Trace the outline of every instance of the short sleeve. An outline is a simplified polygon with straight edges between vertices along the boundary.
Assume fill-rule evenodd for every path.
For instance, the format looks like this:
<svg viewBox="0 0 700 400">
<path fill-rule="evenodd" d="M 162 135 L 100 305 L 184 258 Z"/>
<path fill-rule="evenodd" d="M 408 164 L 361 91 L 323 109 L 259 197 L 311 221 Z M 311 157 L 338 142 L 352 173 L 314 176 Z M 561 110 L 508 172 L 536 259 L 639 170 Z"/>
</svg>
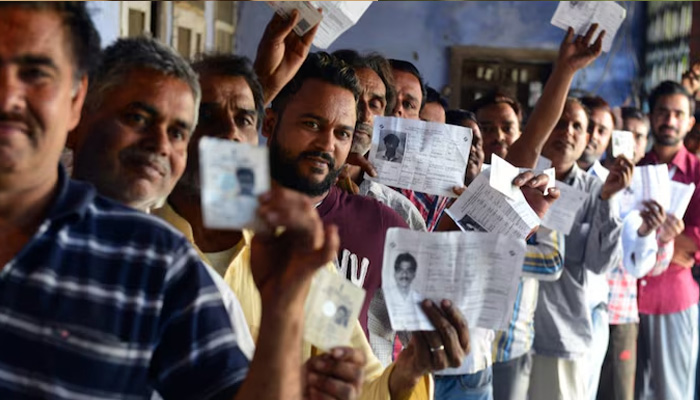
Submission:
<svg viewBox="0 0 700 400">
<path fill-rule="evenodd" d="M 224 393 L 228 396 L 235 394 L 245 378 L 249 362 L 237 345 L 236 337 L 219 291 L 197 255 L 189 245 L 184 242 L 182 247 L 173 257 L 173 262 L 167 273 L 160 319 L 159 334 L 151 361 L 149 373 L 154 388 L 163 399 L 206 399 L 217 398 Z"/>
</svg>

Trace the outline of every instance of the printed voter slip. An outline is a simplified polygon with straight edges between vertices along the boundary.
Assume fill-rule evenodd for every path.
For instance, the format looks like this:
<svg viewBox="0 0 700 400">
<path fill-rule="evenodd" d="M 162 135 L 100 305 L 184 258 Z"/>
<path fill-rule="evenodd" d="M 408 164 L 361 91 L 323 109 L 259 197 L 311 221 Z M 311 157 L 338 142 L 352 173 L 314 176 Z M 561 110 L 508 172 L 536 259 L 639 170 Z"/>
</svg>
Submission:
<svg viewBox="0 0 700 400">
<path fill-rule="evenodd" d="M 570 233 L 576 220 L 577 213 L 589 197 L 589 193 L 577 189 L 560 181 L 556 181 L 555 185 L 560 193 L 560 197 L 550 205 L 549 209 L 542 219 L 542 226 L 559 232 L 565 235 Z"/>
<path fill-rule="evenodd" d="M 613 130 L 612 135 L 612 154 L 614 158 L 616 158 L 622 155 L 630 161 L 634 160 L 636 142 L 635 141 L 633 132 L 627 131 Z"/>
<path fill-rule="evenodd" d="M 269 156 L 267 148 L 209 137 L 204 137 L 200 140 L 199 147 L 200 172 L 203 219 L 205 227 L 212 229 L 226 229 L 239 230 L 245 228 L 256 229 L 260 227 L 260 222 L 256 216 L 258 205 L 258 196 L 270 190 Z"/>
<path fill-rule="evenodd" d="M 426 298 L 438 304 L 443 299 L 449 299 L 463 313 L 470 325 L 486 329 L 502 330 L 508 327 L 519 285 L 526 248 L 526 241 L 496 234 L 479 232 L 421 232 L 398 228 L 392 228 L 387 231 L 384 251 L 382 273 L 382 285 L 392 328 L 399 331 L 435 330 L 419 305 Z"/>
<path fill-rule="evenodd" d="M 452 189 L 456 186 L 463 186 L 472 139 L 472 129 L 459 126 L 393 117 L 375 117 L 374 132 L 368 160 L 375 166 L 378 175 L 375 179 L 365 173 L 365 179 L 376 181 L 391 187 L 413 190 L 418 192 L 448 197 L 456 197 Z"/>
<path fill-rule="evenodd" d="M 626 9 L 613 1 L 560 1 L 558 6 L 551 20 L 551 24 L 565 30 L 572 27 L 577 35 L 585 35 L 589 28 L 594 23 L 599 23 L 599 28 L 591 40 L 595 41 L 602 30 L 606 31 L 602 44 L 602 50 L 608 53 L 611 49 L 615 36 L 626 16 Z"/>
<path fill-rule="evenodd" d="M 326 49 L 343 33 L 356 24 L 372 3 L 371 1 L 267 1 L 268 5 L 274 9 L 280 15 L 288 17 L 293 9 L 298 9 L 300 16 L 300 21 L 293 30 L 301 37 L 314 27 L 320 20 L 320 26 L 314 38 L 313 45 L 322 49 Z M 322 14 L 318 11 L 318 7 L 324 10 Z"/>
<path fill-rule="evenodd" d="M 515 192 L 514 199 L 504 195 L 489 184 L 491 168 L 479 174 L 463 193 L 446 212 L 455 222 L 462 231 L 475 231 L 496 233 L 520 240 L 524 240 L 534 228 L 540 224 L 540 219 L 527 202 L 520 188 Z"/>
<path fill-rule="evenodd" d="M 354 325 L 357 320 L 365 298 L 365 291 L 361 288 L 356 286 L 350 281 L 326 269 L 321 269 L 316 274 L 312 282 L 311 288 L 305 306 L 305 316 L 304 339 L 308 342 L 322 350 L 327 351 L 334 347 L 349 345 Z"/>
<path fill-rule="evenodd" d="M 696 187 L 693 183 L 689 184 L 685 184 L 678 182 L 670 181 L 670 205 L 667 211 L 669 213 L 680 219 L 683 218 L 695 191 Z"/>
<path fill-rule="evenodd" d="M 518 168 L 514 166 L 493 153 L 489 183 L 492 187 L 511 199 L 516 199 L 517 193 L 522 190 L 512 183 L 518 175 L 530 170 L 526 168 Z M 531 171 L 536 175 L 543 174 L 548 176 L 549 180 L 543 191 L 546 196 L 549 189 L 555 187 L 555 172 L 554 168 L 549 168 L 552 162 L 541 156 L 535 169 Z M 537 169 L 539 167 L 544 169 Z"/>
<path fill-rule="evenodd" d="M 669 209 L 670 204 L 671 188 L 668 168 L 666 164 L 658 164 L 654 165 L 638 166 L 634 168 L 632 179 L 629 190 L 633 195 L 634 199 L 633 208 L 641 211 L 644 207 L 644 202 L 651 200 L 657 201 L 665 210 Z"/>
</svg>

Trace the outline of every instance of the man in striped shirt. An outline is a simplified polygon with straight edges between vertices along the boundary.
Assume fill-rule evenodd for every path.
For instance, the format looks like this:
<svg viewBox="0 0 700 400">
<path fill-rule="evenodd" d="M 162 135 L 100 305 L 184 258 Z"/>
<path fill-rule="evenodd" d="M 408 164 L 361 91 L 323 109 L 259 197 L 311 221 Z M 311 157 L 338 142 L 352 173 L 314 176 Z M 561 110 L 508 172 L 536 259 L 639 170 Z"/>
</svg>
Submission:
<svg viewBox="0 0 700 400">
<path fill-rule="evenodd" d="M 315 268 L 332 259 L 338 244 L 333 228 L 324 235 L 319 218 L 299 212 L 297 219 L 283 222 L 299 237 L 317 242 L 321 250 L 303 255 L 294 252 L 284 266 L 263 256 L 280 249 L 283 238 L 253 242 L 257 281 L 262 297 L 264 334 L 259 339 L 257 356 L 249 372 L 247 359 L 240 350 L 217 288 L 187 240 L 163 223 L 97 195 L 91 186 L 70 180 L 58 164 L 68 131 L 76 127 L 87 88 L 87 72 L 99 51 L 99 38 L 82 2 L 8 2 L 0 4 L 0 155 L 0 293 L 0 339 L 5 347 L 0 354 L 0 398 L 146 398 L 156 392 L 164 398 L 246 398 L 273 399 L 301 397 L 300 354 L 292 344 L 300 342 L 304 295 Z"/>
</svg>

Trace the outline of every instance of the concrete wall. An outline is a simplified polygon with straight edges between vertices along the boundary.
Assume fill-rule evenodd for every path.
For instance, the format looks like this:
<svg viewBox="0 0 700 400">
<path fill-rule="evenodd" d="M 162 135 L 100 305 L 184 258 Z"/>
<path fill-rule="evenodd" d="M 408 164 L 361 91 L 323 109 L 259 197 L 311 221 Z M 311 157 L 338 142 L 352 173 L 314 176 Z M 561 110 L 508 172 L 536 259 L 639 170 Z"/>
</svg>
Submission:
<svg viewBox="0 0 700 400">
<path fill-rule="evenodd" d="M 449 64 L 449 47 L 456 45 L 477 45 L 482 46 L 557 49 L 565 32 L 549 24 L 558 2 L 538 1 L 401 1 L 391 2 L 375 2 L 356 26 L 339 38 L 329 50 L 351 48 L 362 51 L 378 51 L 389 57 L 412 60 L 426 77 L 429 84 L 439 89 L 448 84 Z M 645 34 L 643 2 L 619 2 L 628 9 L 627 19 L 618 34 L 611 55 L 604 54 L 595 64 L 578 74 L 572 88 L 598 93 L 614 105 L 620 105 L 634 93 L 633 85 L 640 73 L 637 63 L 640 58 L 643 38 Z M 239 7 L 239 22 L 236 45 L 237 53 L 253 58 L 263 31 L 273 13 L 264 2 L 242 2 Z"/>
</svg>

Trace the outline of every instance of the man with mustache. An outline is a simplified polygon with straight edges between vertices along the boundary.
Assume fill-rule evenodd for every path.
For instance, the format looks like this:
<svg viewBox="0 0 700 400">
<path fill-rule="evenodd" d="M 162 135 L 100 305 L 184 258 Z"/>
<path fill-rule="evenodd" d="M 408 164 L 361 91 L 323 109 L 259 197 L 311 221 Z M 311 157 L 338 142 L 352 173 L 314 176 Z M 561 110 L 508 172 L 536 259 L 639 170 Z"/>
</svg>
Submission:
<svg viewBox="0 0 700 400">
<path fill-rule="evenodd" d="M 371 147 L 374 123 L 374 116 L 384 116 L 387 111 L 393 109 L 396 98 L 390 66 L 387 60 L 381 55 L 374 53 L 362 55 L 353 50 L 338 50 L 333 55 L 348 64 L 354 70 L 359 82 L 361 92 L 358 102 L 357 121 L 353 137 L 351 150 L 344 170 L 341 174 L 338 185 L 350 193 L 371 197 L 388 206 L 400 215 L 412 230 L 426 230 L 425 222 L 416 207 L 404 196 L 387 186 L 380 183 L 364 179 L 364 170 L 373 175 L 373 167 L 366 158 Z"/>
<path fill-rule="evenodd" d="M 700 190 L 700 161 L 684 147 L 683 141 L 695 122 L 694 116 L 695 101 L 682 85 L 667 80 L 655 88 L 649 97 L 650 121 L 655 142 L 652 150 L 640 161 L 640 165 L 667 164 L 672 181 L 696 184 L 696 189 L 683 219 L 685 228 L 681 234 L 675 237 L 673 256 L 668 270 L 657 276 L 648 276 L 639 280 L 638 301 L 640 315 L 636 388 L 639 398 L 659 398 L 692 399 L 694 395 L 695 370 L 698 353 L 698 284 L 693 280 L 691 269 L 700 259 Z"/>
<path fill-rule="evenodd" d="M 616 118 L 612 111 L 609 104 L 602 98 L 598 96 L 587 96 L 581 98 L 581 102 L 588 110 L 590 114 L 589 134 L 590 138 L 588 143 L 581 157 L 577 162 L 579 167 L 585 171 L 590 172 L 597 176 L 603 180 L 607 179 L 607 172 L 600 163 L 600 159 L 606 151 L 616 125 Z"/>
<path fill-rule="evenodd" d="M 480 124 L 484 145 L 484 160 L 487 164 L 491 163 L 492 154 L 496 154 L 500 157 L 505 159 L 508 153 L 510 147 L 521 135 L 521 131 L 522 113 L 520 105 L 517 101 L 509 96 L 499 92 L 492 92 L 477 100 L 471 108 L 476 115 L 477 120 Z"/>
<path fill-rule="evenodd" d="M 559 398 L 587 400 L 590 396 L 588 392 L 590 371 L 587 364 L 592 338 L 591 316 L 587 304 L 587 270 L 600 274 L 614 267 L 621 260 L 620 237 L 622 225 L 612 196 L 629 186 L 633 167 L 632 162 L 621 157 L 616 160 L 605 183 L 581 170 L 576 163 L 588 143 L 588 116 L 585 108 L 578 99 L 569 98 L 566 102 L 562 115 L 544 147 L 542 155 L 551 160 L 558 180 L 590 194 L 578 212 L 572 231 L 566 236 L 564 266 L 559 280 L 551 282 L 540 282 L 538 303 L 535 315 L 534 353 L 529 394 L 531 398 Z"/>
<path fill-rule="evenodd" d="M 324 230 L 318 216 L 297 206 L 298 213 L 281 221 L 290 233 L 284 237 L 265 237 L 255 242 L 256 281 L 262 297 L 265 332 L 254 361 L 251 365 L 238 347 L 238 336 L 227 316 L 221 298 L 204 267 L 184 238 L 157 220 L 96 194 L 93 186 L 71 180 L 58 163 L 68 132 L 77 125 L 88 85 L 87 74 L 100 51 L 98 35 L 83 2 L 1 2 L 0 7 L 0 136 L 0 263 L 3 269 L 0 337 L 5 347 L 0 354 L 0 398 L 145 398 L 156 393 L 166 399 L 203 397 L 281 399 L 301 397 L 300 352 L 294 345 L 300 342 L 304 297 L 316 268 L 329 261 L 338 247 L 335 229 Z M 191 107 L 183 116 L 193 123 L 197 89 L 184 82 L 179 100 Z M 319 251 L 300 252 L 288 245 L 300 239 L 317 243 Z M 271 260 L 265 255 L 277 251 L 292 251 L 286 260 Z M 270 223 L 269 214 L 261 215 Z"/>
</svg>

